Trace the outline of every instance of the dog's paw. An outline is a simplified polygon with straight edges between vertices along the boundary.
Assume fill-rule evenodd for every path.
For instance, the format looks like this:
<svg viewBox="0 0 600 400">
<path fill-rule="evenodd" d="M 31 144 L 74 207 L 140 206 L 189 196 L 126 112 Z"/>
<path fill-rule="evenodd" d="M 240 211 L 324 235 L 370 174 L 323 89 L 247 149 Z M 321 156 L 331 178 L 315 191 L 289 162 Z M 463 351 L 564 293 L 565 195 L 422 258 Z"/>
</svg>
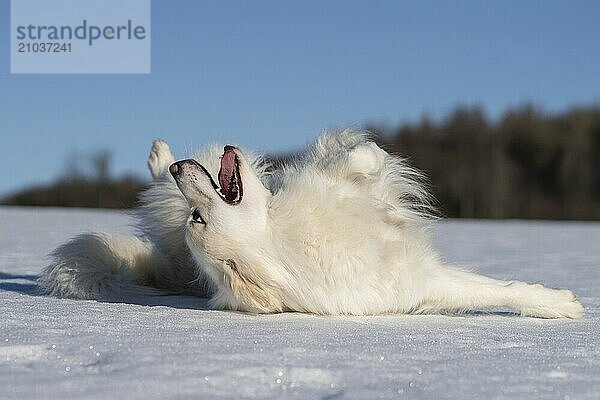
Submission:
<svg viewBox="0 0 600 400">
<path fill-rule="evenodd" d="M 162 175 L 167 171 L 169 166 L 175 161 L 174 157 L 167 143 L 159 139 L 154 141 L 152 146 L 148 160 L 148 166 L 150 170 L 152 177 L 156 179 Z"/>
<path fill-rule="evenodd" d="M 538 299 L 536 306 L 524 308 L 521 311 L 522 315 L 543 318 L 560 318 L 579 319 L 583 317 L 584 313 L 584 308 L 573 293 L 569 290 L 561 290 L 545 288 L 540 286 L 537 290 L 541 290 L 536 298 Z"/>
<path fill-rule="evenodd" d="M 376 145 L 375 143 L 370 142 L 368 143 L 360 144 L 352 149 L 349 155 L 349 159 L 348 172 L 352 175 L 374 175 L 380 172 L 383 168 L 385 164 L 385 157 L 387 153 Z"/>
</svg>

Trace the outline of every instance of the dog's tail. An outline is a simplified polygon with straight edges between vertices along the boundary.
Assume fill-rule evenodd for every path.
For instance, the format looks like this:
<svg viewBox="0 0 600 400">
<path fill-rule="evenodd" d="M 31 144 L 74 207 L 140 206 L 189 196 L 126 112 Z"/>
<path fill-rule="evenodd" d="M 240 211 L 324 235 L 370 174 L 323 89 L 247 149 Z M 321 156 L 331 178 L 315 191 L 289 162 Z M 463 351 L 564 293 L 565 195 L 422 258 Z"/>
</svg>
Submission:
<svg viewBox="0 0 600 400">
<path fill-rule="evenodd" d="M 60 297 L 83 299 L 92 299 L 109 301 L 122 299 L 132 296 L 166 294 L 163 290 L 149 286 L 155 283 L 160 271 L 168 268 L 169 260 L 151 243 L 132 236 L 111 235 L 100 233 L 81 234 L 59 247 L 50 254 L 52 261 L 38 280 L 45 293 Z"/>
</svg>

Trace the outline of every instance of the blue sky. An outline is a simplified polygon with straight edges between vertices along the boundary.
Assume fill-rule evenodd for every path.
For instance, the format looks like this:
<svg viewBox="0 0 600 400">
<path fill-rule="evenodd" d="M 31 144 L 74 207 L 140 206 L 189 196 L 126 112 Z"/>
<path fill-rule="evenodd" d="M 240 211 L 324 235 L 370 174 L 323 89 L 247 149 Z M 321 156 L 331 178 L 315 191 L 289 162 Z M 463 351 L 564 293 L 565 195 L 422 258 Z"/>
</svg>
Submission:
<svg viewBox="0 0 600 400">
<path fill-rule="evenodd" d="M 416 120 L 425 114 L 440 118 L 459 104 L 481 104 L 493 118 L 507 108 L 530 100 L 550 111 L 560 111 L 579 104 L 600 104 L 600 2 L 594 1 L 295 1 L 152 1 L 152 74 L 144 75 L 11 75 L 9 55 L 9 0 L 0 0 L 0 69 L 0 134 L 2 138 L 0 180 L 0 195 L 29 184 L 49 182 L 59 175 L 68 174 L 67 158 L 75 152 L 88 153 L 101 148 L 114 151 L 114 173 L 132 172 L 148 177 L 145 162 L 151 141 L 158 136 L 168 141 L 179 158 L 206 142 L 220 141 L 254 147 L 268 152 L 294 150 L 309 142 L 323 129 L 372 122 L 390 124 Z"/>
</svg>

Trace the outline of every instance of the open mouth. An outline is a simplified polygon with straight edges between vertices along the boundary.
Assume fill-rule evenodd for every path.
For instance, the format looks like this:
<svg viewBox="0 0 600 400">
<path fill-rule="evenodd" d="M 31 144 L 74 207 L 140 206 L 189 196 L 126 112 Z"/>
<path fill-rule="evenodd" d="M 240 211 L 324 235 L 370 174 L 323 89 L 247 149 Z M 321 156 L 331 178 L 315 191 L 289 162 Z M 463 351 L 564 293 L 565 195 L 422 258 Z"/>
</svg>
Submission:
<svg viewBox="0 0 600 400">
<path fill-rule="evenodd" d="M 218 174 L 219 188 L 217 191 L 226 202 L 233 204 L 237 204 L 242 200 L 243 190 L 239 167 L 239 161 L 234 147 L 230 146 L 224 146 L 224 153 L 221 157 L 220 169 Z"/>
</svg>

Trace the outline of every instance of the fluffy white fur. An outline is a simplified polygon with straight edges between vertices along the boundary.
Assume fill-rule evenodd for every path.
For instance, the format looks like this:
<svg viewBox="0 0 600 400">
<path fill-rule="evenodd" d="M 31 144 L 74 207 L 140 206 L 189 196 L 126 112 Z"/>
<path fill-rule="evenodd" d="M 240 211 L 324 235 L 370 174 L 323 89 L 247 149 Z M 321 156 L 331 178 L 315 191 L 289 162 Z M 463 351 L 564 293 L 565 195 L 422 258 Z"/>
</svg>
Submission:
<svg viewBox="0 0 600 400">
<path fill-rule="evenodd" d="M 155 182 L 141 196 L 142 205 L 136 212 L 140 237 L 117 238 L 102 234 L 81 235 L 54 251 L 52 263 L 40 280 L 49 293 L 60 296 L 89 299 L 110 299 L 126 297 L 129 293 L 166 292 L 211 296 L 211 304 L 216 308 L 262 313 L 295 311 L 319 314 L 452 313 L 501 306 L 512 308 L 523 315 L 547 318 L 581 318 L 584 309 L 570 290 L 557 290 L 516 281 L 499 281 L 443 264 L 428 240 L 427 234 L 432 208 L 418 173 L 407 166 L 401 158 L 387 153 L 359 132 L 348 131 L 323 135 L 300 156 L 282 168 L 276 169 L 254 154 L 234 149 L 243 189 L 243 199 L 235 205 L 225 201 L 213 186 L 210 176 L 218 177 L 222 147 L 209 147 L 193 159 L 178 162 L 173 177 L 168 168 L 175 160 L 166 143 L 155 141 L 148 163 Z M 200 224 L 190 216 L 194 212 L 202 217 Z"/>
</svg>

